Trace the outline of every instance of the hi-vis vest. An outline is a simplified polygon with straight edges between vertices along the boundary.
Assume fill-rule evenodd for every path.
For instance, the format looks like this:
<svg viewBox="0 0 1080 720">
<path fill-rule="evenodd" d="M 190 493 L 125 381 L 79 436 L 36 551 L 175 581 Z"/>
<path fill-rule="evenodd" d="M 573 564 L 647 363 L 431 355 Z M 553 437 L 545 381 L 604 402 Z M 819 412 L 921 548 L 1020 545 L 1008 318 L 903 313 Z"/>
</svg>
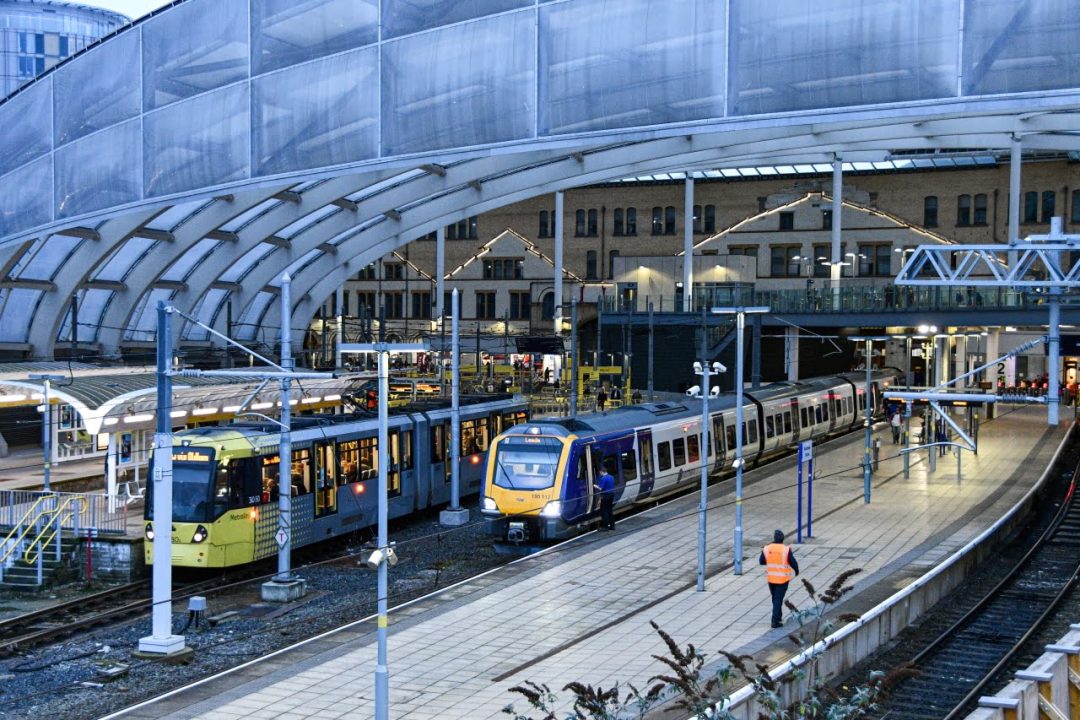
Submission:
<svg viewBox="0 0 1080 720">
<path fill-rule="evenodd" d="M 772 543 L 763 548 L 766 564 L 767 582 L 771 584 L 780 584 L 789 582 L 794 575 L 793 570 L 788 562 L 790 548 L 783 544 L 777 543 Z"/>
</svg>

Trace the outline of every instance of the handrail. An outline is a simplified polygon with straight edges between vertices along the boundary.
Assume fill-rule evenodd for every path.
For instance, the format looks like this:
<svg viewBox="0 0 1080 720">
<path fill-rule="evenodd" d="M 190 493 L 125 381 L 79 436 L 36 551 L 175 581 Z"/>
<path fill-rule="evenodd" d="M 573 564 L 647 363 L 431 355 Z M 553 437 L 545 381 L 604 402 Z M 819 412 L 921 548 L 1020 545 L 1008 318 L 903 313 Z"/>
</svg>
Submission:
<svg viewBox="0 0 1080 720">
<path fill-rule="evenodd" d="M 0 566 L 4 563 L 14 554 L 15 550 L 30 532 L 34 524 L 46 511 L 39 511 L 32 522 L 28 522 L 28 518 L 34 513 L 37 506 L 47 500 L 53 500 L 59 496 L 55 494 L 40 496 L 28 509 L 4 539 L 2 543 L 4 550 L 0 557 Z"/>
<path fill-rule="evenodd" d="M 63 521 L 62 514 L 67 510 L 67 517 L 71 517 L 85 509 L 87 504 L 85 498 L 80 495 L 73 495 L 65 498 L 63 502 L 56 507 L 51 509 L 47 508 L 36 518 L 35 522 L 44 516 L 51 514 L 51 518 L 46 522 L 39 533 L 27 547 L 22 558 L 28 565 L 36 562 L 43 548 L 47 546 L 61 531 L 61 526 Z M 73 503 L 80 503 L 82 506 L 69 511 L 69 506 Z"/>
</svg>

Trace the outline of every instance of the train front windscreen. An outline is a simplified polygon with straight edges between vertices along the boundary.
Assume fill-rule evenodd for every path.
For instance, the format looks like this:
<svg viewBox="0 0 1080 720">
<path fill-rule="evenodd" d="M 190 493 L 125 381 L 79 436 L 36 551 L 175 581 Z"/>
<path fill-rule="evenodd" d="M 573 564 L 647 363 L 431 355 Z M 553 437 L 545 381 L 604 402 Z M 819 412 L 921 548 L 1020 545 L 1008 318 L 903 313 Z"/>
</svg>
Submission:
<svg viewBox="0 0 1080 720">
<path fill-rule="evenodd" d="M 493 482 L 495 486 L 510 490 L 542 490 L 552 487 L 555 483 L 555 477 L 563 446 L 560 440 L 548 437 L 510 436 L 502 439 L 497 445 L 494 463 L 495 467 Z"/>
<path fill-rule="evenodd" d="M 213 520 L 214 504 L 212 495 L 214 478 L 216 473 L 216 463 L 213 449 L 175 448 L 173 452 L 172 513 L 172 522 L 207 522 Z M 153 519 L 152 481 L 149 485 L 146 503 L 146 519 Z M 154 469 L 152 461 L 149 471 L 152 478 Z"/>
</svg>

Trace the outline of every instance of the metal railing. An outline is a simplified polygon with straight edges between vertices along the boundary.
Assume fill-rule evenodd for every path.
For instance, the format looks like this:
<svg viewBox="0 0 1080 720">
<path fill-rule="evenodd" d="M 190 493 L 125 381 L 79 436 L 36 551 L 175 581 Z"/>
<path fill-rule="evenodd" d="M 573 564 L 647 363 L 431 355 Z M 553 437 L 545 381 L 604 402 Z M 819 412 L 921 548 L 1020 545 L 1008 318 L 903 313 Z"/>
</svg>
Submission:
<svg viewBox="0 0 1080 720">
<path fill-rule="evenodd" d="M 10 490 L 1 490 L 0 495 L 0 528 L 14 528 L 26 523 L 37 503 L 43 498 L 57 498 L 57 505 L 64 502 L 65 497 L 81 498 L 78 513 L 64 519 L 60 526 L 62 530 L 74 532 L 79 531 L 93 530 L 100 534 L 125 534 L 127 525 L 126 510 L 122 505 L 114 512 L 109 511 L 108 497 L 103 494 L 63 493 L 48 493 L 40 491 Z"/>
</svg>

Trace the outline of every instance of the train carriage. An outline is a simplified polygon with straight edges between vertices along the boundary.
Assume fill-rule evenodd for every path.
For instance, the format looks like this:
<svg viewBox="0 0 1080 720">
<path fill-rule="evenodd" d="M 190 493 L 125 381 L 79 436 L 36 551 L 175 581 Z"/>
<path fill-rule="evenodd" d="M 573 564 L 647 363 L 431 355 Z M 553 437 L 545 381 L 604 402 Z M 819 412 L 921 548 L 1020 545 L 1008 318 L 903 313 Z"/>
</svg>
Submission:
<svg viewBox="0 0 1080 720">
<path fill-rule="evenodd" d="M 173 451 L 172 558 L 174 567 L 217 568 L 240 565 L 271 556 L 279 552 L 275 536 L 279 528 L 280 431 L 276 425 L 243 423 L 176 432 Z M 366 415 L 301 416 L 293 419 L 291 478 L 291 542 L 294 549 L 376 524 L 379 485 L 378 418 Z M 394 519 L 446 503 L 451 494 L 450 408 L 444 401 L 420 403 L 389 416 L 387 484 L 389 517 Z M 462 497 L 477 492 L 482 480 L 483 459 L 491 438 L 501 431 L 527 419 L 527 404 L 518 397 L 498 398 L 463 398 L 460 410 L 462 429 L 459 471 Z M 152 496 L 147 495 L 145 535 L 151 541 L 155 532 Z M 153 563 L 153 543 L 144 544 L 147 563 Z"/>
<path fill-rule="evenodd" d="M 599 516 L 599 499 L 594 487 L 603 468 L 615 478 L 615 513 L 638 503 L 662 497 L 699 483 L 701 464 L 706 463 L 714 474 L 733 469 L 736 456 L 737 407 L 732 393 L 709 400 L 710 446 L 702 443 L 701 399 L 691 398 L 678 401 L 637 405 L 561 420 L 538 421 L 516 426 L 496 438 L 487 459 L 481 509 L 489 535 L 514 543 L 538 543 L 567 538 L 596 524 Z M 864 374 L 853 373 L 801 381 L 775 383 L 745 393 L 742 414 L 742 457 L 749 466 L 771 455 L 788 451 L 799 442 L 850 430 L 861 425 L 867 388 Z M 876 414 L 881 412 L 881 392 L 898 377 L 895 370 L 874 371 L 869 389 Z"/>
</svg>

